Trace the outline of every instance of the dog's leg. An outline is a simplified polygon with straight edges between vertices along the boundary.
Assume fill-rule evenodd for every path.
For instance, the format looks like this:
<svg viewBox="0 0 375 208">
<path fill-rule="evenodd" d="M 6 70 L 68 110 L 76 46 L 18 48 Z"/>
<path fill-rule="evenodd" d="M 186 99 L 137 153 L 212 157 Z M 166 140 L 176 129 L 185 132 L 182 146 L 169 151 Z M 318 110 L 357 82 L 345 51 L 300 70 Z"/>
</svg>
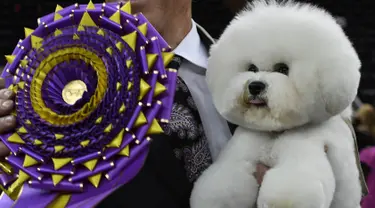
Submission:
<svg viewBox="0 0 375 208">
<path fill-rule="evenodd" d="M 329 163 L 325 155 L 323 145 L 301 139 L 292 139 L 288 140 L 284 139 L 277 140 L 274 147 L 273 152 L 278 152 L 278 161 L 277 165 L 266 173 L 261 187 L 259 192 L 258 203 L 258 208 L 329 208 L 333 197 L 335 186 L 334 177 Z"/>
<path fill-rule="evenodd" d="M 252 208 L 256 202 L 258 189 L 258 184 L 251 172 L 255 171 L 252 166 L 248 171 L 238 166 L 235 170 L 233 166 L 227 166 L 224 164 L 214 164 L 202 174 L 195 184 L 191 197 L 191 207 L 194 208 Z"/>
<path fill-rule="evenodd" d="M 259 149 L 267 140 L 248 133 L 242 137 L 238 131 L 223 150 L 217 161 L 206 170 L 198 179 L 194 186 L 191 197 L 190 204 L 192 208 L 252 208 L 256 203 L 259 186 L 253 174 L 256 170 L 256 162 L 259 157 Z"/>
</svg>

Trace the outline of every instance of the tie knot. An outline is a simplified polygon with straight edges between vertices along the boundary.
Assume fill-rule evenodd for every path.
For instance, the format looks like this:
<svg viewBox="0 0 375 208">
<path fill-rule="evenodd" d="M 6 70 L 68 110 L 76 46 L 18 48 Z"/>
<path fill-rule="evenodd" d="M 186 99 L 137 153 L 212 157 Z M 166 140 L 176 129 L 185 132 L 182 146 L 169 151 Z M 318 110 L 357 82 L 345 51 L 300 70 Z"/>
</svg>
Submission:
<svg viewBox="0 0 375 208">
<path fill-rule="evenodd" d="M 183 59 L 181 56 L 177 55 L 175 55 L 172 60 L 168 65 L 167 68 L 170 68 L 178 70 L 180 67 L 182 63 Z"/>
</svg>

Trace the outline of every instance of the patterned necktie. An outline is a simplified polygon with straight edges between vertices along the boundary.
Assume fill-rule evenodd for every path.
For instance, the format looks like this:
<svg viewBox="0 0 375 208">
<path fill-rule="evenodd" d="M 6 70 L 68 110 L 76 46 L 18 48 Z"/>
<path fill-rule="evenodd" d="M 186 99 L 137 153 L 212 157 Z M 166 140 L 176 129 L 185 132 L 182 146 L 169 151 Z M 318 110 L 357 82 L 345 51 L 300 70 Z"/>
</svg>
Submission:
<svg viewBox="0 0 375 208">
<path fill-rule="evenodd" d="M 212 163 L 212 160 L 202 123 L 199 113 L 188 87 L 181 77 L 178 76 L 174 101 L 170 122 L 163 126 L 164 133 L 174 138 L 171 142 L 173 146 L 176 157 L 183 163 L 188 178 L 191 182 L 196 180 L 199 175 Z M 170 68 L 178 70 L 183 62 L 183 58 L 176 55 L 167 68 Z"/>
<path fill-rule="evenodd" d="M 196 180 L 207 167 L 212 163 L 212 159 L 209 148 L 208 143 L 199 113 L 188 87 L 181 77 L 178 76 L 176 88 L 176 92 L 173 105 L 171 119 L 169 123 L 163 126 L 164 133 L 176 139 L 171 141 L 177 158 L 182 162 L 186 170 L 188 179 L 192 182 Z M 176 55 L 170 63 L 167 68 L 170 68 L 178 70 L 182 64 L 184 60 L 181 56 Z M 230 129 L 233 134 L 236 126 L 230 123 L 228 123 Z"/>
</svg>

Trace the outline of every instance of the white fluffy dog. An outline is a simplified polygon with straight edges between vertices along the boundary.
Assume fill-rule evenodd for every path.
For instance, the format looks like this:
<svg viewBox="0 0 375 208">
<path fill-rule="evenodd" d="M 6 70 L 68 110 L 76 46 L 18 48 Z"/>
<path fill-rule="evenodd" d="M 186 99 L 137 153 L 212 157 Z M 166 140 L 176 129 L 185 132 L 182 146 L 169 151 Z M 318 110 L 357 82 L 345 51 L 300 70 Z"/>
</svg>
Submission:
<svg viewBox="0 0 375 208">
<path fill-rule="evenodd" d="M 361 188 L 356 160 L 352 132 L 342 117 L 355 98 L 360 78 L 360 61 L 356 52 L 342 29 L 331 15 L 325 11 L 312 5 L 289 2 L 278 3 L 274 1 L 257 1 L 251 4 L 232 21 L 210 52 L 207 80 L 216 107 L 221 115 L 231 122 L 239 125 L 233 137 L 222 151 L 214 164 L 205 171 L 195 184 L 191 198 L 191 208 L 249 208 L 257 206 L 261 208 L 360 208 Z M 272 167 L 266 174 L 260 188 L 253 174 L 258 162 Z M 328 147 L 328 154 L 324 150 L 324 146 Z"/>
</svg>

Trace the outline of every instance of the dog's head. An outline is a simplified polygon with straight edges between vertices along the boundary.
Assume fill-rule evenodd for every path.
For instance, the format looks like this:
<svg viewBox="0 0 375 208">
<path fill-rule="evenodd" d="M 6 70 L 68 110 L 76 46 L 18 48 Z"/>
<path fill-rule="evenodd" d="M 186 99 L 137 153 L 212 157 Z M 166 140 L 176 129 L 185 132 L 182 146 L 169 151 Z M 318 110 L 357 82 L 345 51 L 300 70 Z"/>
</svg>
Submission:
<svg viewBox="0 0 375 208">
<path fill-rule="evenodd" d="M 261 130 L 272 131 L 284 130 L 311 122 L 321 122 L 341 112 L 350 105 L 356 96 L 360 78 L 359 68 L 361 64 L 357 54 L 341 27 L 331 15 L 322 9 L 309 5 L 290 2 L 279 4 L 274 1 L 256 1 L 236 17 L 226 29 L 218 41 L 211 48 L 207 74 L 207 80 L 216 107 L 223 116 L 230 121 L 244 127 Z"/>
</svg>

